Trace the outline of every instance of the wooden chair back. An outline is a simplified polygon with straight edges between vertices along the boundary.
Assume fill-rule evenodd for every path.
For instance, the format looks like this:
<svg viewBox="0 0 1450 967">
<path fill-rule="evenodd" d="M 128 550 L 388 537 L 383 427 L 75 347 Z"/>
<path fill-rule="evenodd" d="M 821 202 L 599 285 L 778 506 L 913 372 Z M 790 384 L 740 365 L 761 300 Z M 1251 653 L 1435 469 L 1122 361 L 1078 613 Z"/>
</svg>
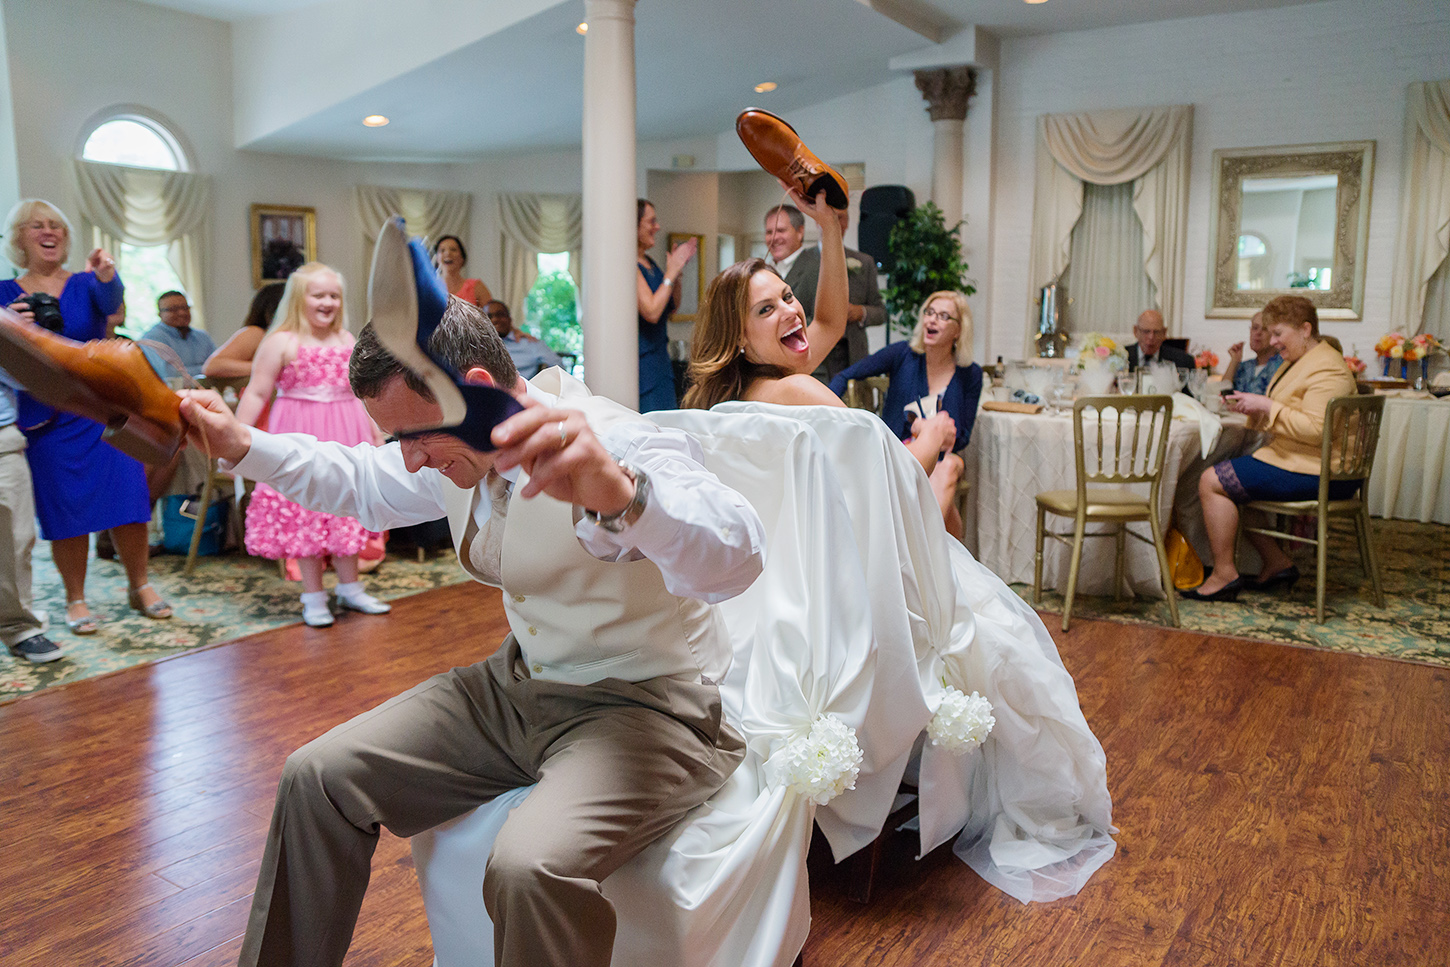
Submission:
<svg viewBox="0 0 1450 967">
<path fill-rule="evenodd" d="M 882 412 L 889 383 L 889 376 L 880 375 L 857 379 L 848 380 L 846 393 L 844 400 L 848 407 L 870 410 L 880 417 Z"/>
<path fill-rule="evenodd" d="M 1151 489 L 1150 503 L 1156 506 L 1166 452 L 1172 413 L 1172 398 L 1168 395 L 1107 395 L 1083 397 L 1075 401 L 1073 411 L 1077 490 L 1079 508 L 1087 507 L 1086 490 L 1089 484 L 1126 485 L 1147 483 Z M 1089 410 L 1097 411 L 1097 419 L 1093 425 L 1085 427 L 1084 414 Z"/>
<path fill-rule="evenodd" d="M 1327 404 L 1321 450 L 1320 501 L 1327 501 L 1329 484 L 1340 480 L 1363 480 L 1363 493 L 1368 491 L 1368 481 L 1373 465 L 1385 401 L 1384 396 L 1355 395 L 1334 398 Z"/>
</svg>

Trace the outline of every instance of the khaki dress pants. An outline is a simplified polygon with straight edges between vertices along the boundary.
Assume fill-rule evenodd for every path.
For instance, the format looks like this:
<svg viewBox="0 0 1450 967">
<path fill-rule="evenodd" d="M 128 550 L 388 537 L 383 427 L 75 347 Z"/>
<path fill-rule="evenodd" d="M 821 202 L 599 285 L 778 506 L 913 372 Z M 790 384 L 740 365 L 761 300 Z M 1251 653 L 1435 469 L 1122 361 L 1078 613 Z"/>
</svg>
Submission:
<svg viewBox="0 0 1450 967">
<path fill-rule="evenodd" d="M 495 842 L 483 879 L 484 902 L 494 924 L 496 967 L 608 965 L 615 932 L 615 913 L 598 884 L 718 789 L 743 757 L 743 741 L 722 720 L 717 687 L 665 678 L 633 683 L 609 679 L 583 687 L 531 679 L 512 635 L 494 656 L 481 663 L 441 674 L 334 729 L 292 754 L 284 768 L 241 958 L 241 965 L 341 965 L 366 888 L 380 825 L 405 838 L 463 814 L 506 790 L 537 783 L 525 801 L 512 811 Z"/>
<path fill-rule="evenodd" d="M 33 609 L 31 556 L 36 540 L 36 520 L 32 482 L 25 454 L 25 438 L 13 424 L 0 428 L 0 640 L 9 647 L 42 633 L 42 622 Z"/>
</svg>

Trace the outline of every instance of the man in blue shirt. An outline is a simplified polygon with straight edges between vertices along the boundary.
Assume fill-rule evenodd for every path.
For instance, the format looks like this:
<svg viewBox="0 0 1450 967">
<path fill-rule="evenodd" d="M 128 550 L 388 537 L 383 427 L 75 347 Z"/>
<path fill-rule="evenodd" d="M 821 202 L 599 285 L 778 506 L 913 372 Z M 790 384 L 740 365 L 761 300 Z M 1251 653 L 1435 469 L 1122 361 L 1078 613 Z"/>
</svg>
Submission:
<svg viewBox="0 0 1450 967">
<path fill-rule="evenodd" d="M 561 357 L 540 340 L 513 328 L 510 310 L 506 304 L 498 300 L 492 300 L 482 307 L 483 314 L 496 328 L 521 377 L 525 379 L 530 379 L 545 368 L 564 365 Z"/>
<path fill-rule="evenodd" d="M 172 348 L 187 368 L 188 376 L 200 377 L 206 360 L 215 350 L 215 344 L 206 332 L 191 328 L 191 309 L 187 297 L 181 292 L 172 290 L 164 293 L 158 299 L 158 310 L 161 321 L 146 332 L 142 338 L 164 344 Z M 151 347 L 142 347 L 153 368 L 161 378 L 166 379 L 180 375 Z"/>
<path fill-rule="evenodd" d="M 1251 320 L 1249 346 L 1256 359 L 1242 361 L 1244 342 L 1239 342 L 1230 347 L 1228 365 L 1225 372 L 1236 391 L 1262 395 L 1266 393 L 1269 382 L 1282 363 L 1282 357 L 1275 351 L 1270 343 L 1270 333 L 1262 318 L 1262 313 L 1255 313 Z"/>
<path fill-rule="evenodd" d="M 17 412 L 15 391 L 18 387 L 7 373 L 0 369 L 0 636 L 14 656 L 39 664 L 62 658 L 62 650 L 42 633 L 43 622 L 32 607 L 31 553 L 37 537 L 32 483 L 25 454 L 26 441 L 16 425 Z"/>
</svg>

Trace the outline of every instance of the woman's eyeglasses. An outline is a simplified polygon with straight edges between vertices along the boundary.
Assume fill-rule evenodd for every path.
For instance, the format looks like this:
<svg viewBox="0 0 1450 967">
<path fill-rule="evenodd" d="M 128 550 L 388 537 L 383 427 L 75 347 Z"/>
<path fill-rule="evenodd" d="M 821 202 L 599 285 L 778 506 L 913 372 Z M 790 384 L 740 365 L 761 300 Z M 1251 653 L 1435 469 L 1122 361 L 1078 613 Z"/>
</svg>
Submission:
<svg viewBox="0 0 1450 967">
<path fill-rule="evenodd" d="M 948 312 L 935 310 L 934 308 L 928 308 L 923 311 L 922 315 L 924 319 L 938 319 L 942 321 L 958 322 L 959 320 Z"/>
</svg>

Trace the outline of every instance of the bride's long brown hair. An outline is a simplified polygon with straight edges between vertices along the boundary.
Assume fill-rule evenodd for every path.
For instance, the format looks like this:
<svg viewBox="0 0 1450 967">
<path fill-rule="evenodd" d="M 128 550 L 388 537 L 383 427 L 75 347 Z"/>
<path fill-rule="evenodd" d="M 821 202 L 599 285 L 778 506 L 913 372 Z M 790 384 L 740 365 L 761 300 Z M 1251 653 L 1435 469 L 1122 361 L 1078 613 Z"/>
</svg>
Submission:
<svg viewBox="0 0 1450 967">
<path fill-rule="evenodd" d="M 750 362 L 742 352 L 746 341 L 744 323 L 749 311 L 749 282 L 757 272 L 768 271 L 777 274 L 762 258 L 751 258 L 731 266 L 715 277 L 710 284 L 694 328 L 688 373 L 690 385 L 683 398 L 682 407 L 708 409 L 721 402 L 742 399 L 746 390 L 756 379 L 784 377 L 788 373 L 779 367 Z"/>
</svg>

